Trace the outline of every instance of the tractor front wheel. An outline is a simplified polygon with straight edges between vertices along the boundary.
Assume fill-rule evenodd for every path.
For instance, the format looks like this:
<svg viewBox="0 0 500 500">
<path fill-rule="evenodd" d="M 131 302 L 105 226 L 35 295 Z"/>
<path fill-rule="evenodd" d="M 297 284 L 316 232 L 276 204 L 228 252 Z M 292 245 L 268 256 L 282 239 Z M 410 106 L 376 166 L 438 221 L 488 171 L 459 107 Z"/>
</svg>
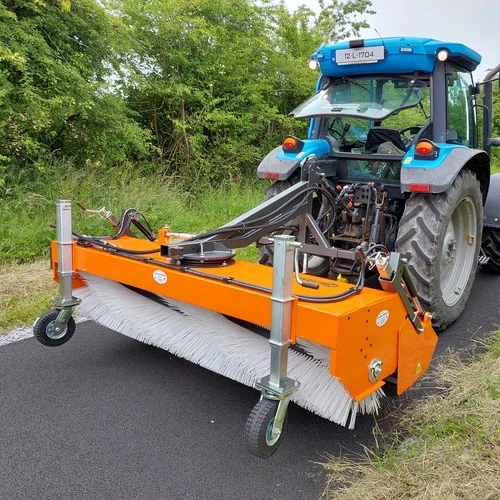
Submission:
<svg viewBox="0 0 500 500">
<path fill-rule="evenodd" d="M 396 250 L 408 258 L 408 269 L 416 287 L 419 298 L 424 308 L 432 314 L 433 325 L 436 330 L 443 330 L 459 317 L 465 306 L 473 285 L 481 242 L 483 207 L 480 186 L 476 176 L 470 170 L 463 170 L 446 192 L 437 194 L 412 194 L 406 203 L 403 216 L 400 222 L 396 244 Z"/>
</svg>

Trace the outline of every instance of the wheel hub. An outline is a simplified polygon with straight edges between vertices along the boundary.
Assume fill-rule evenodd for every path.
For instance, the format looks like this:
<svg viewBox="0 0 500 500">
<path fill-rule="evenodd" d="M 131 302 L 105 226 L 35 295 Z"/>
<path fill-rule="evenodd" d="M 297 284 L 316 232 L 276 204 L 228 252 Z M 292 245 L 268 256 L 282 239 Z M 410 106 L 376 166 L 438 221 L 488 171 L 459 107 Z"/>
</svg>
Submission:
<svg viewBox="0 0 500 500">
<path fill-rule="evenodd" d="M 266 435 L 266 444 L 271 447 L 275 445 L 278 441 L 281 435 L 281 429 L 276 428 L 274 425 L 275 419 L 273 418 L 270 422 L 267 428 Z"/>
<path fill-rule="evenodd" d="M 477 215 L 475 206 L 470 197 L 465 197 L 457 204 L 448 224 L 442 246 L 440 264 L 440 282 L 443 300 L 448 306 L 452 306 L 458 302 L 467 284 L 474 261 L 477 245 Z"/>
<path fill-rule="evenodd" d="M 61 338 L 66 334 L 67 328 L 68 327 L 61 328 L 56 326 L 56 321 L 53 321 L 48 324 L 46 329 L 46 333 L 49 338 L 53 340 L 57 340 Z"/>
<path fill-rule="evenodd" d="M 451 240 L 448 246 L 447 254 L 447 258 L 448 262 L 453 262 L 451 261 L 455 260 L 456 246 L 456 242 L 455 240 Z"/>
</svg>

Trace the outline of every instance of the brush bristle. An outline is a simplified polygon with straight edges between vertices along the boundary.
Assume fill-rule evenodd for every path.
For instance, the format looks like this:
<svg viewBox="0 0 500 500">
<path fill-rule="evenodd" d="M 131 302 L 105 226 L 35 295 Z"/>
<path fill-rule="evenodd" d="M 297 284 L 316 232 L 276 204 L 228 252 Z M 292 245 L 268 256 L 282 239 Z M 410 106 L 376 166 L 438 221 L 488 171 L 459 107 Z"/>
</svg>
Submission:
<svg viewBox="0 0 500 500">
<path fill-rule="evenodd" d="M 236 324 L 219 314 L 185 303 L 162 297 L 163 303 L 156 302 L 117 283 L 92 275 L 84 274 L 87 286 L 74 292 L 83 300 L 79 310 L 87 317 L 106 327 L 140 341 L 163 349 L 231 379 L 252 387 L 259 378 L 269 374 L 270 362 L 270 348 L 267 339 Z M 324 348 L 308 341 L 300 341 L 301 347 L 313 357 L 289 349 L 288 376 L 300 382 L 300 387 L 294 394 L 292 400 L 302 407 L 338 424 L 354 428 L 357 413 L 377 413 L 383 393 L 380 389 L 356 403 L 339 380 L 331 376 L 328 370 L 328 358 Z"/>
</svg>

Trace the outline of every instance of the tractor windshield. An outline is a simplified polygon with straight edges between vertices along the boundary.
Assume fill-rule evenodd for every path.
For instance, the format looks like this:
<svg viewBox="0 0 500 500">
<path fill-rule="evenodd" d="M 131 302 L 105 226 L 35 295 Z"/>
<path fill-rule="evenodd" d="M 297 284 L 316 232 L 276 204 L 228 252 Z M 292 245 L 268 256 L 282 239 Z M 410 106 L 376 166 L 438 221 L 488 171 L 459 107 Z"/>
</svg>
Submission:
<svg viewBox="0 0 500 500">
<path fill-rule="evenodd" d="M 331 79 L 323 88 L 310 98 L 292 111 L 291 115 L 297 118 L 308 118 L 318 116 L 345 116 L 358 117 L 370 120 L 382 120 L 402 109 L 409 108 L 417 105 L 428 85 L 426 81 L 419 80 L 413 76 L 399 76 L 395 77 L 377 76 L 378 77 L 341 78 Z"/>
</svg>

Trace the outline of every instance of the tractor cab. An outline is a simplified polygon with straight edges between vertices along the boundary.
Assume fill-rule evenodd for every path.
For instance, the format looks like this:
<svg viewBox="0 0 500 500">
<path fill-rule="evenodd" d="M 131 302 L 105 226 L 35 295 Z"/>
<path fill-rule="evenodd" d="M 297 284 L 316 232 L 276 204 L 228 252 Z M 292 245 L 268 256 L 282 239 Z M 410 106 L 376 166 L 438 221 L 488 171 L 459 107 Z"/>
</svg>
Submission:
<svg viewBox="0 0 500 500">
<path fill-rule="evenodd" d="M 346 153 L 357 156 L 355 160 L 346 157 L 344 177 L 354 178 L 399 180 L 402 159 L 417 138 L 432 139 L 430 121 L 430 100 L 429 96 L 430 78 L 425 75 L 399 75 L 394 77 L 386 76 L 365 76 L 357 77 L 325 78 L 320 91 L 298 107 L 291 113 L 297 118 L 312 118 L 312 139 L 322 139 L 328 141 L 331 154 Z M 361 155 L 369 155 L 366 159 L 357 158 Z"/>
<path fill-rule="evenodd" d="M 321 70 L 315 94 L 291 112 L 296 119 L 310 119 L 309 135 L 301 150 L 287 148 L 286 143 L 269 154 L 259 168 L 259 176 L 281 180 L 287 179 L 305 155 L 336 157 L 338 178 L 348 180 L 385 181 L 389 184 L 400 186 L 403 165 L 407 171 L 423 160 L 429 160 L 423 167 L 431 166 L 430 161 L 435 161 L 437 151 L 442 160 L 456 145 L 476 149 L 479 143 L 475 96 L 476 92 L 472 75 L 482 57 L 464 45 L 423 38 L 396 37 L 383 39 L 358 40 L 321 47 L 311 58 L 309 67 Z M 409 180 L 403 175 L 402 192 L 411 192 Z M 483 149 L 487 149 L 489 144 L 483 144 Z"/>
</svg>

